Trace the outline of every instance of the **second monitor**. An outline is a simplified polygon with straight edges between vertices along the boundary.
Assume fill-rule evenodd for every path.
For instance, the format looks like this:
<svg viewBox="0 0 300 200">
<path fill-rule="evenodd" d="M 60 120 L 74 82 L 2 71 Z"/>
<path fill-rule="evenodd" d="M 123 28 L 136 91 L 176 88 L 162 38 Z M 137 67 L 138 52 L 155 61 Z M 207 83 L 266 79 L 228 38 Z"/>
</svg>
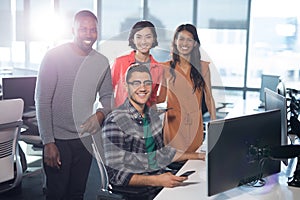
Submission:
<svg viewBox="0 0 300 200">
<path fill-rule="evenodd" d="M 261 82 L 260 95 L 260 99 L 261 103 L 260 107 L 264 107 L 265 105 L 265 98 L 264 89 L 267 88 L 273 91 L 276 91 L 277 87 L 277 86 L 279 83 L 280 77 L 276 75 L 261 74 Z"/>
<path fill-rule="evenodd" d="M 35 76 L 24 76 L 22 77 L 4 77 L 3 76 L 2 81 L 3 99 L 7 99 L 22 98 L 24 102 L 24 112 L 26 112 L 34 109 L 35 107 L 35 99 L 34 101 L 35 90 L 37 77 Z"/>
<path fill-rule="evenodd" d="M 287 131 L 288 133 L 287 116 L 287 101 L 286 97 L 275 92 L 267 88 L 265 88 L 265 108 L 266 110 L 270 110 L 279 109 L 281 113 L 281 123 L 280 121 L 281 127 L 281 144 L 283 145 L 287 145 L 288 143 L 288 136 Z M 285 163 L 286 166 L 288 163 L 288 159 L 282 161 Z"/>
</svg>

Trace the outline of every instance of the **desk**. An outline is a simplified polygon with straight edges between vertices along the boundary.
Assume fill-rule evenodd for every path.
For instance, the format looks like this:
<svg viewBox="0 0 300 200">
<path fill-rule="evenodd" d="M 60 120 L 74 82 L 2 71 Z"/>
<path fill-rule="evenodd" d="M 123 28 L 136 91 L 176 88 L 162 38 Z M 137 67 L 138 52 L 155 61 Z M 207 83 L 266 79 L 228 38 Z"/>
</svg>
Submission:
<svg viewBox="0 0 300 200">
<path fill-rule="evenodd" d="M 258 108 L 259 104 L 260 106 L 260 101 L 257 99 L 249 99 L 247 100 L 241 100 L 236 102 L 233 109 L 227 114 L 226 118 L 236 117 L 248 114 L 253 114 L 264 111 L 266 109 L 262 108 Z"/>
<path fill-rule="evenodd" d="M 180 200 L 184 199 L 189 200 L 200 200 L 207 199 L 224 200 L 228 199 L 245 200 L 254 200 L 265 199 L 276 200 L 286 200 L 284 199 L 293 200 L 300 199 L 300 188 L 289 187 L 286 182 L 289 175 L 291 169 L 282 165 L 282 172 L 265 178 L 266 182 L 265 186 L 261 187 L 253 188 L 255 187 L 241 186 L 216 195 L 209 197 L 207 196 L 206 171 L 206 162 L 198 160 L 189 160 L 182 168 L 177 174 L 180 174 L 188 170 L 196 170 L 196 173 L 192 174 L 187 181 L 185 181 L 183 186 L 181 186 L 174 188 L 165 188 L 156 196 L 155 200 L 165 200 L 169 199 L 174 200 Z"/>
<path fill-rule="evenodd" d="M 258 187 L 240 186 L 222 193 L 220 193 L 210 197 L 207 196 L 207 176 L 206 171 L 207 167 L 205 161 L 195 160 L 190 160 L 179 170 L 178 175 L 188 170 L 196 170 L 196 173 L 192 174 L 187 181 L 185 181 L 183 186 L 172 188 L 165 188 L 156 196 L 155 200 L 165 200 L 169 199 L 176 200 L 181 200 L 183 199 L 190 200 L 214 199 L 219 200 L 232 199 L 241 200 L 239 199 L 248 200 L 257 200 L 262 199 L 283 200 L 287 199 L 292 200 L 300 199 L 300 188 L 290 187 L 287 185 L 288 177 L 292 175 L 296 163 L 293 165 L 285 166 L 283 163 L 281 166 L 281 172 L 265 178 L 267 184 L 262 187 Z M 243 100 L 236 103 L 233 110 L 227 115 L 227 118 L 231 117 L 235 117 L 247 114 L 252 114 L 263 111 L 263 109 L 258 109 L 259 101 L 255 100 Z"/>
</svg>

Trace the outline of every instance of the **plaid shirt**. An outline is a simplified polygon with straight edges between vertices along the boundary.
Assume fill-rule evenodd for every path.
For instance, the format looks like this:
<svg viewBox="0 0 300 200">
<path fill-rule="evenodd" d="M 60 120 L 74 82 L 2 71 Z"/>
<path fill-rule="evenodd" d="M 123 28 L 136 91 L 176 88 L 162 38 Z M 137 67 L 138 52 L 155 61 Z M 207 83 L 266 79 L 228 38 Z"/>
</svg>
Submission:
<svg viewBox="0 0 300 200">
<path fill-rule="evenodd" d="M 148 163 L 148 157 L 145 142 L 142 117 L 138 112 L 131 104 L 128 99 L 122 105 L 109 114 L 103 124 L 102 133 L 104 148 L 105 161 L 110 183 L 114 185 L 120 185 L 127 186 L 133 174 L 142 174 L 146 175 L 163 173 L 166 166 L 171 163 L 176 151 L 174 148 L 164 145 L 162 131 L 162 123 L 156 111 L 151 109 L 145 108 L 145 117 L 149 120 L 152 136 L 155 142 L 156 160 L 158 167 L 155 171 L 151 170 Z"/>
</svg>

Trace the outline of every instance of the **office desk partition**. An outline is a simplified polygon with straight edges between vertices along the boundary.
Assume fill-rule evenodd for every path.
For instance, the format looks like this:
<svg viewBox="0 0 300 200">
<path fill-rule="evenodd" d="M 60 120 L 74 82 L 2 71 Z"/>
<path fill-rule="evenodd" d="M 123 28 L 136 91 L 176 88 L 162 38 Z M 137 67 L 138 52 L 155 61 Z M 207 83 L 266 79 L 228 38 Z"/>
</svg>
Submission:
<svg viewBox="0 0 300 200">
<path fill-rule="evenodd" d="M 155 200 L 167 200 L 165 199 L 180 200 L 184 199 L 191 200 L 199 200 L 208 199 L 223 200 L 232 199 L 241 200 L 239 199 L 248 200 L 257 200 L 261 199 L 268 200 L 282 200 L 289 199 L 293 200 L 300 199 L 300 188 L 290 187 L 287 185 L 288 177 L 292 175 L 295 165 L 284 166 L 286 165 L 282 164 L 281 167 L 281 172 L 265 178 L 266 183 L 263 187 L 244 186 L 240 186 L 222 193 L 217 194 L 209 197 L 207 194 L 207 176 L 206 171 L 207 167 L 205 161 L 195 160 L 190 160 L 179 170 L 178 175 L 186 171 L 190 170 L 194 170 L 197 172 L 189 176 L 188 180 L 184 182 L 182 186 L 177 187 L 173 188 L 165 188 L 156 196 Z M 258 109 L 259 101 L 255 100 L 244 100 L 237 102 L 233 109 L 226 117 L 233 117 L 260 112 L 264 109 Z M 202 148 L 200 146 L 199 150 Z"/>
</svg>

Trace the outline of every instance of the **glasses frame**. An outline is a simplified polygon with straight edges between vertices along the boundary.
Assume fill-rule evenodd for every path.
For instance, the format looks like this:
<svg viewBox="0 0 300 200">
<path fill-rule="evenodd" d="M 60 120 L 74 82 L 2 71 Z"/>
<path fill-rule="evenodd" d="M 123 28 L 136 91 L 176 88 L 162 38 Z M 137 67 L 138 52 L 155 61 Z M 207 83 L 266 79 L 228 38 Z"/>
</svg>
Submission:
<svg viewBox="0 0 300 200">
<path fill-rule="evenodd" d="M 144 88 L 145 87 L 148 88 L 152 86 L 153 82 L 152 80 L 146 80 L 142 82 L 143 81 L 137 80 L 135 80 L 131 82 L 128 82 L 126 83 L 132 85 L 132 87 L 137 88 L 141 87 L 143 83 Z"/>
</svg>

